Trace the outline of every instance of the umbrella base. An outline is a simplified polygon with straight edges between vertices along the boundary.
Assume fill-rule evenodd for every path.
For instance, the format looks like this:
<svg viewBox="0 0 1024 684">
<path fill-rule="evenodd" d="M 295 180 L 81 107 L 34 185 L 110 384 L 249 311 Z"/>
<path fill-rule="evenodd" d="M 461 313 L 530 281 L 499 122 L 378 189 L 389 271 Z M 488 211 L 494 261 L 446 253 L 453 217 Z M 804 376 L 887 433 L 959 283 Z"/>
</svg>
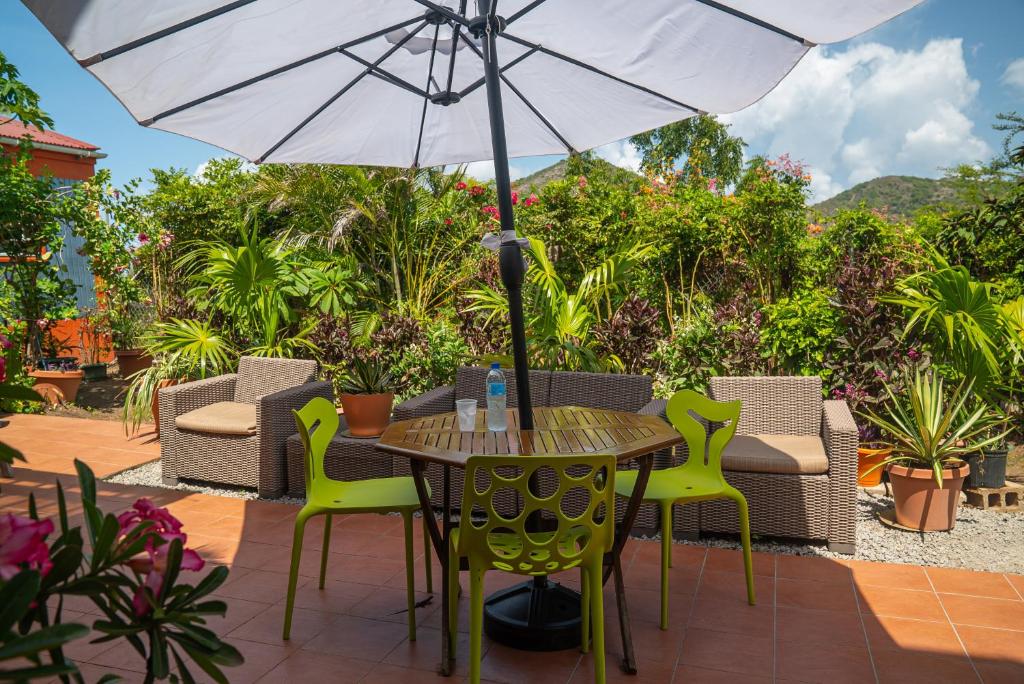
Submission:
<svg viewBox="0 0 1024 684">
<path fill-rule="evenodd" d="M 489 638 L 508 647 L 531 651 L 552 651 L 579 648 L 581 640 L 581 606 L 579 593 L 542 577 L 495 592 L 487 597 L 484 604 L 484 630 Z"/>
</svg>

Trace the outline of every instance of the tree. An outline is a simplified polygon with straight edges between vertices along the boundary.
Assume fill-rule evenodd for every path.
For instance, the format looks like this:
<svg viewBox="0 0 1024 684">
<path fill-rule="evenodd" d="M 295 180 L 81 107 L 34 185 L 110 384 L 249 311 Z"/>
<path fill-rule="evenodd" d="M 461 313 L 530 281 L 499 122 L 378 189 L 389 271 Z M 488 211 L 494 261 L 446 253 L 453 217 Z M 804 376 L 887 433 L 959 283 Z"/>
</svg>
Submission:
<svg viewBox="0 0 1024 684">
<path fill-rule="evenodd" d="M 643 154 L 642 169 L 649 174 L 664 177 L 673 173 L 680 174 L 681 180 L 714 179 L 721 186 L 733 185 L 739 180 L 742 168 L 744 141 L 728 133 L 728 125 L 720 122 L 712 115 L 699 115 L 631 137 L 630 141 Z"/>
<path fill-rule="evenodd" d="M 8 116 L 27 124 L 42 128 L 53 127 L 53 120 L 40 108 L 38 94 L 26 84 L 19 80 L 19 71 L 13 64 L 9 62 L 4 54 L 0 51 L 0 115 Z"/>
</svg>

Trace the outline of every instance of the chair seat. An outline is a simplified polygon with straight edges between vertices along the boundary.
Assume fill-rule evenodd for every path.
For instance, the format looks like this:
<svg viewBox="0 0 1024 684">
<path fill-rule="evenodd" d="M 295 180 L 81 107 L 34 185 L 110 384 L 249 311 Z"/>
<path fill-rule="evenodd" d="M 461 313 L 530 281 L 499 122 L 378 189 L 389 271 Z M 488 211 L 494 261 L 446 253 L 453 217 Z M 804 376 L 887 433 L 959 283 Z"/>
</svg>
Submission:
<svg viewBox="0 0 1024 684">
<path fill-rule="evenodd" d="M 420 509 L 420 503 L 412 477 L 390 477 L 344 482 L 329 479 L 315 483 L 307 505 L 332 511 L 383 512 L 396 512 L 406 509 Z"/>
<path fill-rule="evenodd" d="M 722 468 L 727 471 L 807 475 L 828 473 L 828 460 L 822 440 L 818 435 L 798 435 L 754 434 L 752 435 L 735 435 L 729 444 L 725 447 L 722 457 Z"/>
<path fill-rule="evenodd" d="M 488 543 L 495 555 L 514 561 L 523 551 L 523 541 L 519 534 L 512 533 L 488 532 L 487 537 Z M 585 544 L 590 534 L 589 529 L 582 525 L 569 528 L 556 542 L 560 553 L 564 556 L 575 554 L 581 551 L 580 543 Z M 529 559 L 534 562 L 544 562 L 552 557 L 548 549 L 535 549 L 529 553 Z M 509 572 L 527 572 L 531 567 L 530 563 L 524 563 L 524 568 L 517 569 L 511 563 L 493 562 L 495 568 Z M 536 544 L 548 544 L 554 535 L 554 532 L 541 532 L 529 534 Z M 556 572 L 571 569 L 579 564 L 578 560 L 574 562 L 564 563 L 553 561 L 547 572 Z M 459 528 L 451 530 L 451 545 L 458 547 Z"/>
<path fill-rule="evenodd" d="M 686 472 L 674 469 L 652 471 L 643 498 L 644 502 L 673 502 L 683 499 L 705 499 L 721 497 L 726 490 L 716 478 L 700 471 Z M 615 485 L 616 495 L 629 498 L 632 494 L 639 471 L 629 470 L 627 471 L 617 471 Z"/>
<path fill-rule="evenodd" d="M 223 401 L 206 405 L 175 417 L 175 426 L 180 429 L 216 434 L 252 436 L 256 434 L 257 428 L 257 408 L 255 404 L 244 403 L 229 401 Z"/>
</svg>

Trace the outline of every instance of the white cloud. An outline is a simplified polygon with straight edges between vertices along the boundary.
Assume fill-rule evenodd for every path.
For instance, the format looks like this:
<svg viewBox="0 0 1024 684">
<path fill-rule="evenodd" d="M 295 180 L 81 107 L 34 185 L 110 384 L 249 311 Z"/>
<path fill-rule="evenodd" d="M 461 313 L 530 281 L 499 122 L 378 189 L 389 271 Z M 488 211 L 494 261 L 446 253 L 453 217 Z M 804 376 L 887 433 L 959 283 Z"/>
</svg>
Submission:
<svg viewBox="0 0 1024 684">
<path fill-rule="evenodd" d="M 1006 84 L 1015 87 L 1024 93 L 1024 58 L 1018 58 L 1010 63 L 1005 70 L 1001 80 Z"/>
<path fill-rule="evenodd" d="M 465 165 L 466 175 L 479 181 L 485 182 L 495 179 L 494 162 L 490 160 L 479 161 L 471 162 Z M 509 170 L 510 180 L 515 180 L 527 174 L 520 168 L 510 164 Z M 454 170 L 457 166 L 450 166 L 447 170 Z"/>
<path fill-rule="evenodd" d="M 642 157 L 637 148 L 628 142 L 628 140 L 621 140 L 595 149 L 594 151 L 597 156 L 617 166 L 631 170 L 639 173 Z"/>
<path fill-rule="evenodd" d="M 817 202 L 857 183 L 882 175 L 895 174 L 934 176 L 941 174 L 941 168 L 985 158 L 992 150 L 975 132 L 969 114 L 976 101 L 980 83 L 968 75 L 961 39 L 930 40 L 921 50 L 902 51 L 877 43 L 859 43 L 841 52 L 822 48 L 813 49 L 783 82 L 761 101 L 743 111 L 722 118 L 733 125 L 731 131 L 747 140 L 750 152 L 775 156 L 786 152 L 810 165 L 812 195 Z"/>
<path fill-rule="evenodd" d="M 239 157 L 232 156 L 214 157 L 198 164 L 193 173 L 193 178 L 199 182 L 204 182 L 204 175 L 211 162 L 221 159 L 236 159 Z M 248 173 L 255 173 L 258 169 L 257 165 L 244 160 L 241 166 L 241 171 Z"/>
</svg>

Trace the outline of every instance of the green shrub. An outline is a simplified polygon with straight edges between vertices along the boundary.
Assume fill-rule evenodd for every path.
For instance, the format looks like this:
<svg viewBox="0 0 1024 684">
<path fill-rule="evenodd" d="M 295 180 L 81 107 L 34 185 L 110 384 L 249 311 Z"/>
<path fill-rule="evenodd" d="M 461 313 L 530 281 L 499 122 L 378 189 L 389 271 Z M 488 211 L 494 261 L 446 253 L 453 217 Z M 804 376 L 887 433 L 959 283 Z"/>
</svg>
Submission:
<svg viewBox="0 0 1024 684">
<path fill-rule="evenodd" d="M 807 375 L 821 375 L 827 381 L 832 371 L 825 368 L 825 360 L 833 341 L 839 333 L 839 312 L 833 307 L 825 293 L 818 290 L 805 290 L 763 307 L 764 323 L 761 329 L 761 352 L 764 357 L 772 360 L 778 369 L 790 374 Z"/>
</svg>

